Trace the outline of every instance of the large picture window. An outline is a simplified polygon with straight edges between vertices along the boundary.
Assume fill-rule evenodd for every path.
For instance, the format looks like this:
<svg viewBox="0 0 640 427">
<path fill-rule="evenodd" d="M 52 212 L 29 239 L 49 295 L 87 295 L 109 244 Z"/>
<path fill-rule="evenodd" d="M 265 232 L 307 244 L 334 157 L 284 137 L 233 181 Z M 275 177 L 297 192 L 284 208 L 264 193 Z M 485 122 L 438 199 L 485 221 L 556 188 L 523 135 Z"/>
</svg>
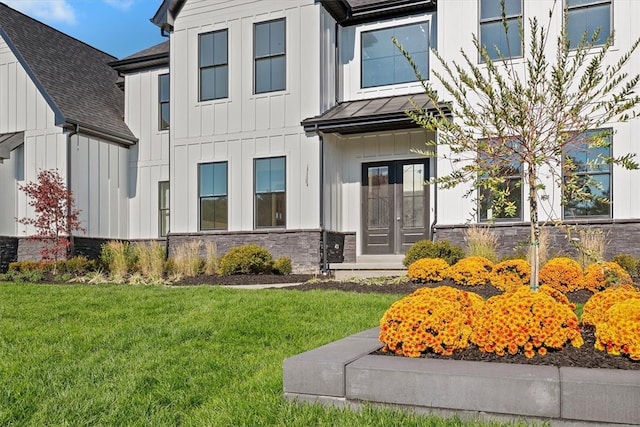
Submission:
<svg viewBox="0 0 640 427">
<path fill-rule="evenodd" d="M 254 82 L 255 93 L 261 93 L 284 90 L 286 87 L 286 45 L 285 22 L 284 18 L 272 21 L 254 24 L 254 72 L 255 84 Z"/>
<path fill-rule="evenodd" d="M 169 231 L 169 222 L 170 218 L 169 203 L 169 181 L 162 181 L 158 183 L 159 189 L 158 203 L 159 215 L 159 237 L 166 237 Z"/>
<path fill-rule="evenodd" d="M 217 163 L 208 163 L 199 165 L 199 196 L 200 218 L 200 230 L 226 230 L 228 227 L 228 187 L 227 162 L 219 162 Z"/>
<path fill-rule="evenodd" d="M 505 200 L 500 201 L 499 205 L 496 205 L 495 195 L 487 188 L 479 188 L 479 219 L 481 222 L 494 221 L 514 221 L 523 219 L 522 200 L 523 200 L 522 187 L 522 164 L 515 158 L 511 161 L 499 160 L 503 163 L 497 171 L 493 171 L 499 177 L 503 179 L 497 189 L 504 195 Z M 511 213 L 507 213 L 503 207 L 507 204 L 515 206 L 515 212 Z M 491 164 L 493 160 L 485 156 L 481 156 L 484 162 Z M 518 144 L 517 140 L 512 140 L 507 144 Z"/>
<path fill-rule="evenodd" d="M 523 43 L 519 29 L 519 23 L 522 19 L 522 0 L 505 0 L 505 16 L 508 26 L 508 30 L 506 34 L 502 19 L 501 0 L 480 0 L 480 44 L 484 45 L 490 58 L 493 60 L 499 59 L 501 54 L 505 58 L 522 56 Z"/>
<path fill-rule="evenodd" d="M 361 34 L 361 84 L 362 88 L 413 82 L 418 80 L 413 69 L 401 52 L 391 41 L 394 36 L 411 56 L 423 77 L 428 79 L 429 61 L 429 22 L 419 23 L 363 32 Z"/>
<path fill-rule="evenodd" d="M 170 117 L 170 85 L 169 74 L 163 74 L 159 76 L 159 130 L 165 130 L 169 129 Z"/>
<path fill-rule="evenodd" d="M 256 228 L 270 227 L 282 227 L 286 226 L 286 162 L 284 157 L 255 159 L 255 224 Z"/>
<path fill-rule="evenodd" d="M 567 25 L 566 32 L 571 48 L 576 48 L 586 32 L 587 41 L 590 42 L 596 30 L 600 31 L 594 45 L 603 45 L 611 33 L 611 0 L 566 0 L 567 16 Z"/>
<path fill-rule="evenodd" d="M 198 35 L 199 37 L 199 93 L 200 101 L 228 98 L 228 29 Z"/>
<path fill-rule="evenodd" d="M 611 157 L 611 132 L 606 130 L 592 130 L 584 133 L 571 144 L 564 154 L 563 164 L 565 188 L 563 214 L 565 219 L 591 217 L 611 217 L 611 166 L 606 160 Z M 575 176 L 575 181 L 570 184 L 571 176 Z M 595 143 L 596 138 L 599 142 Z"/>
</svg>

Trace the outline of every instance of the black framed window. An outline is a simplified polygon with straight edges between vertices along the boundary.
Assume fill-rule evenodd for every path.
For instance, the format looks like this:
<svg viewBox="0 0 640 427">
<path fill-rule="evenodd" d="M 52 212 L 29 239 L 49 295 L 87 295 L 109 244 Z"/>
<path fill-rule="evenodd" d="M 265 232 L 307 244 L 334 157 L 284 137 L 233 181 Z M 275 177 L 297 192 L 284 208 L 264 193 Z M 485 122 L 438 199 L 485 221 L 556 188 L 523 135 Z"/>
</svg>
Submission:
<svg viewBox="0 0 640 427">
<path fill-rule="evenodd" d="M 408 53 L 410 53 L 424 79 L 428 79 L 429 63 L 429 22 L 418 23 L 363 32 L 361 34 L 361 87 L 364 88 L 413 82 L 418 80 L 413 69 L 402 53 L 391 41 L 394 36 Z"/>
<path fill-rule="evenodd" d="M 519 21 L 522 21 L 523 16 L 522 9 L 522 0 L 505 0 L 505 16 L 508 26 L 508 30 L 505 35 L 505 29 L 502 20 L 502 15 L 501 0 L 480 0 L 480 32 L 480 44 L 485 46 L 489 57 L 493 60 L 499 59 L 501 54 L 504 58 L 515 57 L 519 57 L 523 55 L 523 43 L 519 29 Z"/>
<path fill-rule="evenodd" d="M 277 157 L 273 158 L 255 159 L 254 163 L 255 179 L 255 201 L 254 205 L 255 213 L 255 228 L 276 227 L 286 227 L 286 162 L 285 157 Z"/>
<path fill-rule="evenodd" d="M 228 167 L 227 162 L 219 162 L 215 163 L 207 163 L 199 165 L 199 194 L 200 226 L 200 230 L 226 230 L 228 226 Z"/>
<path fill-rule="evenodd" d="M 159 76 L 159 130 L 165 130 L 169 129 L 170 121 L 170 83 L 169 74 L 163 74 Z"/>
<path fill-rule="evenodd" d="M 204 101 L 224 98 L 228 98 L 228 82 L 229 78 L 228 74 L 229 70 L 228 61 L 228 30 L 226 29 L 199 35 L 199 97 L 200 101 Z"/>
<path fill-rule="evenodd" d="M 512 215 L 507 214 L 502 206 L 499 209 L 495 204 L 495 197 L 492 191 L 487 188 L 481 188 L 478 190 L 479 194 L 479 204 L 478 202 L 479 213 L 478 217 L 480 222 L 495 221 L 515 221 L 523 219 L 523 207 L 522 176 L 523 172 L 522 165 L 514 156 L 513 160 L 496 159 L 495 162 L 501 161 L 501 166 L 492 172 L 504 180 L 499 184 L 498 189 L 505 194 L 505 199 L 500 205 L 507 203 L 515 205 L 515 211 Z M 490 157 L 481 155 L 484 162 L 490 163 L 494 162 Z M 518 144 L 518 140 L 512 140 L 507 143 L 511 145 Z"/>
<path fill-rule="evenodd" d="M 254 89 L 256 94 L 261 93 L 284 90 L 286 89 L 286 30 L 285 19 L 280 19 L 276 20 L 254 24 Z"/>
<path fill-rule="evenodd" d="M 570 175 L 576 176 L 572 186 L 566 186 L 564 195 L 563 217 L 566 219 L 592 217 L 611 217 L 611 166 L 607 160 L 611 157 L 611 130 L 590 130 L 577 137 L 565 150 L 563 161 L 564 181 L 566 185 L 570 179 Z"/>
<path fill-rule="evenodd" d="M 594 45 L 603 45 L 611 33 L 612 26 L 611 21 L 611 0 L 566 0 L 565 5 L 567 9 L 567 22 L 566 35 L 571 48 L 576 48 L 586 32 L 587 41 L 590 42 L 592 37 L 598 28 L 600 31 Z"/>
<path fill-rule="evenodd" d="M 159 194 L 158 197 L 159 225 L 159 237 L 166 237 L 169 231 L 170 212 L 169 185 L 169 181 L 162 181 L 158 183 Z"/>
</svg>

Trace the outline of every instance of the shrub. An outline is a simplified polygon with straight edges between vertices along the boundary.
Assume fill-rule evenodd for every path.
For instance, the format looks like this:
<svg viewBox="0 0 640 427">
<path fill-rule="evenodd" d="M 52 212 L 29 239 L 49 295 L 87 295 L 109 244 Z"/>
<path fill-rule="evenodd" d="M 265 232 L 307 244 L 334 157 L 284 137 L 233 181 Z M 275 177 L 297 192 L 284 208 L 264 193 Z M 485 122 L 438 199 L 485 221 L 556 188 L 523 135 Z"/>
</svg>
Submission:
<svg viewBox="0 0 640 427">
<path fill-rule="evenodd" d="M 617 303 L 631 299 L 640 299 L 640 292 L 638 292 L 631 286 L 621 286 L 606 289 L 591 296 L 584 306 L 581 320 L 584 325 L 595 326 L 599 323 L 604 320 L 607 310 Z"/>
<path fill-rule="evenodd" d="M 410 280 L 414 282 L 419 282 L 424 283 L 443 281 L 446 276 L 449 265 L 445 260 L 438 258 L 422 258 L 412 263 L 408 268 L 407 275 Z"/>
<path fill-rule="evenodd" d="M 268 250 L 256 244 L 249 244 L 232 248 L 221 258 L 219 268 L 222 275 L 238 274 L 258 274 L 271 273 L 273 269 L 273 260 L 272 256 Z"/>
<path fill-rule="evenodd" d="M 464 235 L 467 246 L 466 255 L 468 257 L 478 256 L 486 258 L 493 262 L 497 261 L 497 256 L 496 252 L 498 241 L 498 237 L 494 228 L 487 226 L 482 226 L 474 224 L 465 229 Z"/>
<path fill-rule="evenodd" d="M 455 283 L 462 285 L 474 286 L 483 285 L 488 282 L 494 264 L 487 258 L 479 256 L 473 256 L 471 257 L 463 258 L 447 270 L 447 276 L 452 279 Z"/>
<path fill-rule="evenodd" d="M 582 268 L 586 268 L 590 264 L 598 262 L 603 260 L 607 244 L 607 237 L 603 230 L 587 228 L 579 231 L 579 243 L 577 244 L 578 256 L 578 261 Z"/>
<path fill-rule="evenodd" d="M 135 254 L 130 244 L 125 241 L 110 241 L 102 246 L 101 257 L 101 262 L 110 273 L 113 279 L 117 282 L 122 281 L 133 269 L 136 263 Z"/>
<path fill-rule="evenodd" d="M 400 355 L 412 357 L 419 357 L 423 352 L 430 351 L 437 354 L 450 355 L 454 352 L 468 347 L 471 334 L 473 320 L 483 303 L 483 299 L 474 293 L 462 291 L 449 287 L 444 286 L 436 288 L 423 288 L 396 302 L 386 311 L 380 322 L 380 329 L 379 340 L 385 344 L 382 351 L 390 351 Z"/>
<path fill-rule="evenodd" d="M 200 256 L 200 249 L 203 243 L 199 240 L 192 240 L 182 243 L 176 247 L 173 259 L 173 273 L 185 277 L 194 277 L 201 273 L 204 265 L 204 261 Z"/>
<path fill-rule="evenodd" d="M 219 261 L 219 257 L 217 251 L 217 245 L 215 242 L 207 241 L 205 245 L 206 255 L 204 266 L 204 273 L 210 275 L 214 275 L 218 273 Z"/>
<path fill-rule="evenodd" d="M 58 273 L 65 274 L 69 274 L 77 276 L 81 276 L 87 274 L 88 272 L 96 270 L 97 266 L 96 262 L 92 260 L 88 260 L 87 258 L 82 256 L 78 256 L 65 260 L 61 260 L 57 262 L 57 269 Z"/>
<path fill-rule="evenodd" d="M 631 255 L 627 254 L 619 254 L 613 257 L 612 261 L 615 262 L 623 268 L 633 277 L 638 277 L 639 275 L 640 260 Z"/>
<path fill-rule="evenodd" d="M 0 274 L 0 280 L 8 281 L 18 283 L 35 283 L 39 282 L 43 280 L 45 271 L 42 269 L 33 268 L 28 270 L 22 271 L 16 270 L 18 269 L 9 270 L 4 274 Z"/>
<path fill-rule="evenodd" d="M 8 268 L 8 272 L 27 273 L 33 270 L 47 271 L 51 271 L 53 268 L 52 261 L 48 261 L 40 260 L 42 261 L 24 260 L 26 261 L 10 262 Z"/>
<path fill-rule="evenodd" d="M 165 248 L 157 241 L 147 243 L 139 242 L 133 245 L 133 250 L 137 259 L 137 263 L 136 264 L 138 271 L 142 276 L 151 280 L 158 280 L 162 278 L 164 273 L 165 253 Z"/>
<path fill-rule="evenodd" d="M 583 274 L 582 269 L 576 261 L 566 257 L 559 257 L 550 260 L 540 269 L 539 276 L 540 284 L 544 284 L 556 289 L 564 293 L 577 290 L 583 288 Z"/>
<path fill-rule="evenodd" d="M 292 260 L 287 257 L 280 257 L 275 261 L 273 265 L 273 269 L 274 273 L 282 275 L 287 275 L 291 274 L 292 270 Z"/>
<path fill-rule="evenodd" d="M 403 263 L 406 268 L 419 259 L 428 258 L 440 258 L 445 260 L 450 265 L 454 264 L 459 260 L 464 257 L 464 252 L 460 247 L 453 245 L 448 241 L 433 242 L 429 240 L 421 240 L 412 245 L 407 251 Z"/>
<path fill-rule="evenodd" d="M 597 323 L 595 334 L 596 339 L 595 348 L 613 355 L 627 354 L 633 360 L 640 361 L 640 299 L 636 298 L 616 303 L 607 310 L 601 322 Z"/>
<path fill-rule="evenodd" d="M 513 259 L 509 260 L 506 260 L 494 265 L 492 272 L 489 278 L 490 283 L 499 290 L 504 291 L 509 291 L 514 290 L 524 285 L 528 285 L 530 281 L 530 265 L 527 261 L 520 259 Z"/>
<path fill-rule="evenodd" d="M 542 356 L 546 355 L 548 349 L 561 349 L 569 340 L 574 347 L 580 347 L 583 343 L 578 324 L 577 316 L 568 305 L 559 302 L 545 292 L 531 291 L 526 285 L 516 290 L 489 298 L 481 309 L 475 322 L 471 340 L 484 352 L 494 353 L 501 356 L 507 354 L 515 354 L 522 351 L 527 358 L 531 358 L 537 353 Z"/>
<path fill-rule="evenodd" d="M 592 264 L 585 269 L 584 282 L 584 287 L 593 292 L 607 288 L 612 286 L 631 285 L 633 284 L 631 277 L 621 266 L 614 262 L 607 262 L 603 261 L 598 263 Z"/>
</svg>

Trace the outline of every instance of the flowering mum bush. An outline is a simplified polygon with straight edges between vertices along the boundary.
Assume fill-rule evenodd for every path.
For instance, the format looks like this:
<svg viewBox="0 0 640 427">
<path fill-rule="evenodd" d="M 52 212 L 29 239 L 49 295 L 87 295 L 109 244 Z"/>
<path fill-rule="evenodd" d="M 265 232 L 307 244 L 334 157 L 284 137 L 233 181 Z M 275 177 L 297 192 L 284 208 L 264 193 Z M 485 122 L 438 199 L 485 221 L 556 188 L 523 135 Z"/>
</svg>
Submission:
<svg viewBox="0 0 640 427">
<path fill-rule="evenodd" d="M 640 361 L 640 299 L 635 298 L 616 303 L 607 310 L 601 322 L 597 323 L 595 334 L 596 339 L 595 348 L 613 355 L 627 354 L 633 360 Z"/>
<path fill-rule="evenodd" d="M 531 267 L 527 261 L 519 259 L 515 259 L 511 260 L 506 260 L 494 265 L 492 272 L 489 278 L 491 284 L 498 289 L 504 291 L 511 291 L 521 286 L 529 284 Z"/>
<path fill-rule="evenodd" d="M 471 339 L 482 351 L 494 353 L 498 355 L 513 354 L 523 351 L 527 358 L 533 357 L 537 353 L 542 356 L 546 355 L 548 349 L 561 349 L 569 340 L 574 347 L 579 347 L 583 345 L 583 340 L 579 329 L 577 317 L 569 305 L 558 302 L 544 291 L 536 292 L 524 286 L 517 290 L 489 298 L 485 303 L 474 321 Z"/>
<path fill-rule="evenodd" d="M 564 293 L 581 289 L 583 285 L 583 272 L 579 263 L 570 258 L 563 257 L 560 257 L 549 260 L 540 270 L 539 277 L 540 284 L 545 284 Z"/>
<path fill-rule="evenodd" d="M 631 285 L 633 282 L 629 273 L 618 264 L 614 262 L 600 262 L 589 265 L 586 269 L 584 276 L 584 287 L 593 292 L 607 288 L 611 286 Z"/>
<path fill-rule="evenodd" d="M 446 277 L 446 273 L 450 265 L 444 260 L 439 258 L 424 258 L 416 261 L 409 265 L 407 272 L 407 276 L 411 281 L 424 283 L 441 281 Z"/>
<path fill-rule="evenodd" d="M 628 286 L 612 287 L 600 292 L 597 292 L 585 303 L 581 320 L 584 325 L 595 326 L 604 320 L 607 310 L 617 303 L 632 299 L 640 299 L 640 292 L 637 292 L 632 286 Z"/>
<path fill-rule="evenodd" d="M 447 270 L 447 276 L 453 280 L 456 284 L 472 286 L 483 285 L 487 283 L 493 267 L 493 263 L 485 257 L 477 256 L 472 256 L 461 259 Z"/>
<path fill-rule="evenodd" d="M 430 350 L 437 354 L 450 355 L 455 351 L 466 348 L 469 344 L 469 338 L 472 332 L 472 322 L 483 304 L 482 298 L 476 294 L 455 289 L 450 287 L 443 286 L 435 288 L 423 288 L 396 302 L 386 311 L 380 322 L 380 329 L 379 340 L 385 344 L 383 351 L 390 351 L 400 355 L 412 357 L 418 357 L 424 352 Z"/>
</svg>

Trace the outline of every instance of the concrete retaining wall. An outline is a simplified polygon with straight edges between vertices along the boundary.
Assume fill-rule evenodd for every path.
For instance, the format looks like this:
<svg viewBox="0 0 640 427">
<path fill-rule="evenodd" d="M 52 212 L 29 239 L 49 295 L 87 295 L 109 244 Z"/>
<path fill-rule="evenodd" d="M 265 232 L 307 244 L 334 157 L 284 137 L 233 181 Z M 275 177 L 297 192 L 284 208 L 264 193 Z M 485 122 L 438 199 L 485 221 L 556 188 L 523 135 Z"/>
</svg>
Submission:
<svg viewBox="0 0 640 427">
<path fill-rule="evenodd" d="M 317 402 L 339 406 L 358 406 L 363 402 L 412 408 L 416 412 L 432 412 L 450 415 L 455 412 L 466 418 L 497 420 L 511 420 L 550 421 L 553 426 L 602 425 L 640 425 L 640 371 L 543 366 L 448 360 L 424 359 L 371 355 L 372 351 L 379 349 L 382 345 L 378 340 L 378 327 L 287 359 L 283 362 L 284 392 L 286 399 Z"/>
</svg>

